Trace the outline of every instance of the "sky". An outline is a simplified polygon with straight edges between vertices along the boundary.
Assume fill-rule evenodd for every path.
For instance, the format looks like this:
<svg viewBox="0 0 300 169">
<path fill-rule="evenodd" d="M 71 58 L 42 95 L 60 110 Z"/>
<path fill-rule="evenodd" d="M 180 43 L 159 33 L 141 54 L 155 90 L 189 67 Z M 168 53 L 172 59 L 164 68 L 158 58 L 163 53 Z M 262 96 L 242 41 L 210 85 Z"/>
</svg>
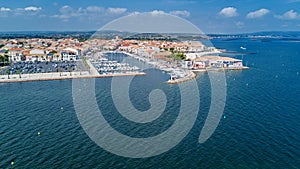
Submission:
<svg viewBox="0 0 300 169">
<path fill-rule="evenodd" d="M 300 31 L 300 0 L 205 0 L 71 0 L 0 0 L 0 32 L 17 31 L 90 31 L 97 30 L 106 24 L 120 17 L 137 13 L 147 12 L 172 14 L 184 18 L 196 26 L 205 33 L 242 33 L 266 31 Z"/>
</svg>

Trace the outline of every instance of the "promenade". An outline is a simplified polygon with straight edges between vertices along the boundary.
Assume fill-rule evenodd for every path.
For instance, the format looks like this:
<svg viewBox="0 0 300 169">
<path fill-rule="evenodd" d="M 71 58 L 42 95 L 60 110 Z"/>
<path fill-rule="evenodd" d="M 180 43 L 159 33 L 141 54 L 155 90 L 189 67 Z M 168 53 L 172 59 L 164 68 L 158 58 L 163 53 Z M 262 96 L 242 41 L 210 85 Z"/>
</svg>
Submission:
<svg viewBox="0 0 300 169">
<path fill-rule="evenodd" d="M 70 72 L 62 72 L 44 73 L 24 74 L 18 75 L 20 74 L 6 75 L 0 75 L 0 83 L 19 82 L 39 81 L 56 80 L 76 79 L 81 78 L 103 78 L 119 76 L 131 76 L 146 75 L 146 73 L 142 72 L 132 72 L 120 73 L 102 74 L 100 75 L 93 65 L 87 59 L 87 63 L 90 67 L 90 71 L 84 71 L 78 72 L 80 71 Z"/>
</svg>

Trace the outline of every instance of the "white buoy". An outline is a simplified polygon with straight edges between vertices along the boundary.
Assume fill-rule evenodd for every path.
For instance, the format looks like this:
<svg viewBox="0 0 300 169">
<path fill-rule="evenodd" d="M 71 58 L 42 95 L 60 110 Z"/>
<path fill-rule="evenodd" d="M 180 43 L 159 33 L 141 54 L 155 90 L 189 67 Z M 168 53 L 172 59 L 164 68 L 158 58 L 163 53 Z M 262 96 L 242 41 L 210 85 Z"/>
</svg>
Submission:
<svg viewBox="0 0 300 169">
<path fill-rule="evenodd" d="M 38 133 L 37 133 L 39 137 L 41 133 L 39 131 Z"/>
<path fill-rule="evenodd" d="M 65 108 L 61 107 L 61 111 L 62 110 Z"/>
<path fill-rule="evenodd" d="M 11 165 L 13 166 L 14 165 L 14 161 L 11 161 Z"/>
<path fill-rule="evenodd" d="M 226 116 L 224 114 L 223 118 L 226 119 Z"/>
</svg>

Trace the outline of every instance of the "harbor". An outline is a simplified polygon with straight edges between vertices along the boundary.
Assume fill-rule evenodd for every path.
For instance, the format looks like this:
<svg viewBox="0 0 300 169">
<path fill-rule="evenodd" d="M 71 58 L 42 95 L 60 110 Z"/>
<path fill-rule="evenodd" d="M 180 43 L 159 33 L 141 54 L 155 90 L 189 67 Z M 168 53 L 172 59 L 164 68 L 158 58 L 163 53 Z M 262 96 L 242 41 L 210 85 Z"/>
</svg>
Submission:
<svg viewBox="0 0 300 169">
<path fill-rule="evenodd" d="M 23 74 L 19 73 L 9 74 L 4 74 L 0 75 L 0 83 L 22 82 L 40 81 L 59 80 L 77 79 L 84 78 L 104 78 L 122 76 L 141 76 L 146 75 L 146 73 L 137 71 L 128 71 L 127 67 L 122 64 L 121 65 L 122 68 L 121 71 L 117 71 L 113 72 L 108 69 L 107 73 L 101 73 L 101 75 L 98 71 L 89 60 L 86 60 L 87 66 L 89 70 L 85 69 L 85 71 L 78 71 L 80 70 L 74 71 L 50 72 L 46 73 L 27 73 Z M 77 61 L 76 65 L 84 65 L 82 64 L 84 63 Z M 110 66 L 114 65 L 110 61 L 108 65 L 109 66 Z M 116 64 L 116 65 L 120 65 L 121 64 Z"/>
<path fill-rule="evenodd" d="M 2 66 L 0 72 L 0 82 L 19 82 L 45 80 L 57 80 L 81 78 L 98 78 L 120 76 L 128 76 L 145 75 L 144 69 L 134 64 L 122 60 L 127 57 L 149 66 L 160 70 L 169 75 L 169 79 L 165 81 L 170 84 L 174 84 L 181 83 L 196 78 L 196 72 L 210 71 L 237 70 L 249 69 L 243 65 L 243 61 L 239 59 L 229 57 L 219 56 L 223 51 L 214 47 L 207 47 L 199 41 L 174 41 L 152 40 L 126 40 L 116 37 L 108 40 L 98 39 L 92 39 L 84 42 L 80 42 L 76 39 L 51 40 L 47 39 L 34 39 L 18 40 L 23 44 L 35 45 L 35 48 L 31 49 L 27 47 L 29 45 L 15 45 L 16 40 L 4 41 L 2 52 Z M 42 46 L 48 42 L 49 47 Z"/>
<path fill-rule="evenodd" d="M 213 56 L 203 56 L 192 61 L 191 60 L 183 61 L 183 66 L 181 65 L 179 66 L 173 63 L 168 62 L 163 60 L 155 60 L 139 56 L 138 55 L 122 51 L 117 51 L 117 52 L 125 54 L 139 61 L 145 62 L 146 63 L 169 74 L 171 78 L 166 82 L 169 84 L 176 84 L 185 82 L 193 79 L 197 77 L 197 72 L 217 71 L 236 70 L 246 70 L 250 68 L 246 66 L 243 66 L 242 61 L 242 60 L 227 57 Z"/>
</svg>

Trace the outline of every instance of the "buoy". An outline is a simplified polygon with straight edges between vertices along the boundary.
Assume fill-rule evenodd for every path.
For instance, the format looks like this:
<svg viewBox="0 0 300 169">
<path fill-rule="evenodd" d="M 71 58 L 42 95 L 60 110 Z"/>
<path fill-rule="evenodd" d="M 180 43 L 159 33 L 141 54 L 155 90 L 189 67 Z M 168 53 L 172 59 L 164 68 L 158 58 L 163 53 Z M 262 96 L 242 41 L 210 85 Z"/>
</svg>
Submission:
<svg viewBox="0 0 300 169">
<path fill-rule="evenodd" d="M 37 133 L 39 137 L 41 133 L 39 131 L 38 133 Z"/>
<path fill-rule="evenodd" d="M 226 119 L 226 116 L 224 114 L 223 118 Z"/>
<path fill-rule="evenodd" d="M 12 160 L 11 165 L 14 165 L 14 161 L 13 162 Z"/>
<path fill-rule="evenodd" d="M 65 108 L 61 107 L 61 111 L 62 110 Z"/>
<path fill-rule="evenodd" d="M 248 84 L 247 82 L 246 86 L 250 85 Z"/>
</svg>

